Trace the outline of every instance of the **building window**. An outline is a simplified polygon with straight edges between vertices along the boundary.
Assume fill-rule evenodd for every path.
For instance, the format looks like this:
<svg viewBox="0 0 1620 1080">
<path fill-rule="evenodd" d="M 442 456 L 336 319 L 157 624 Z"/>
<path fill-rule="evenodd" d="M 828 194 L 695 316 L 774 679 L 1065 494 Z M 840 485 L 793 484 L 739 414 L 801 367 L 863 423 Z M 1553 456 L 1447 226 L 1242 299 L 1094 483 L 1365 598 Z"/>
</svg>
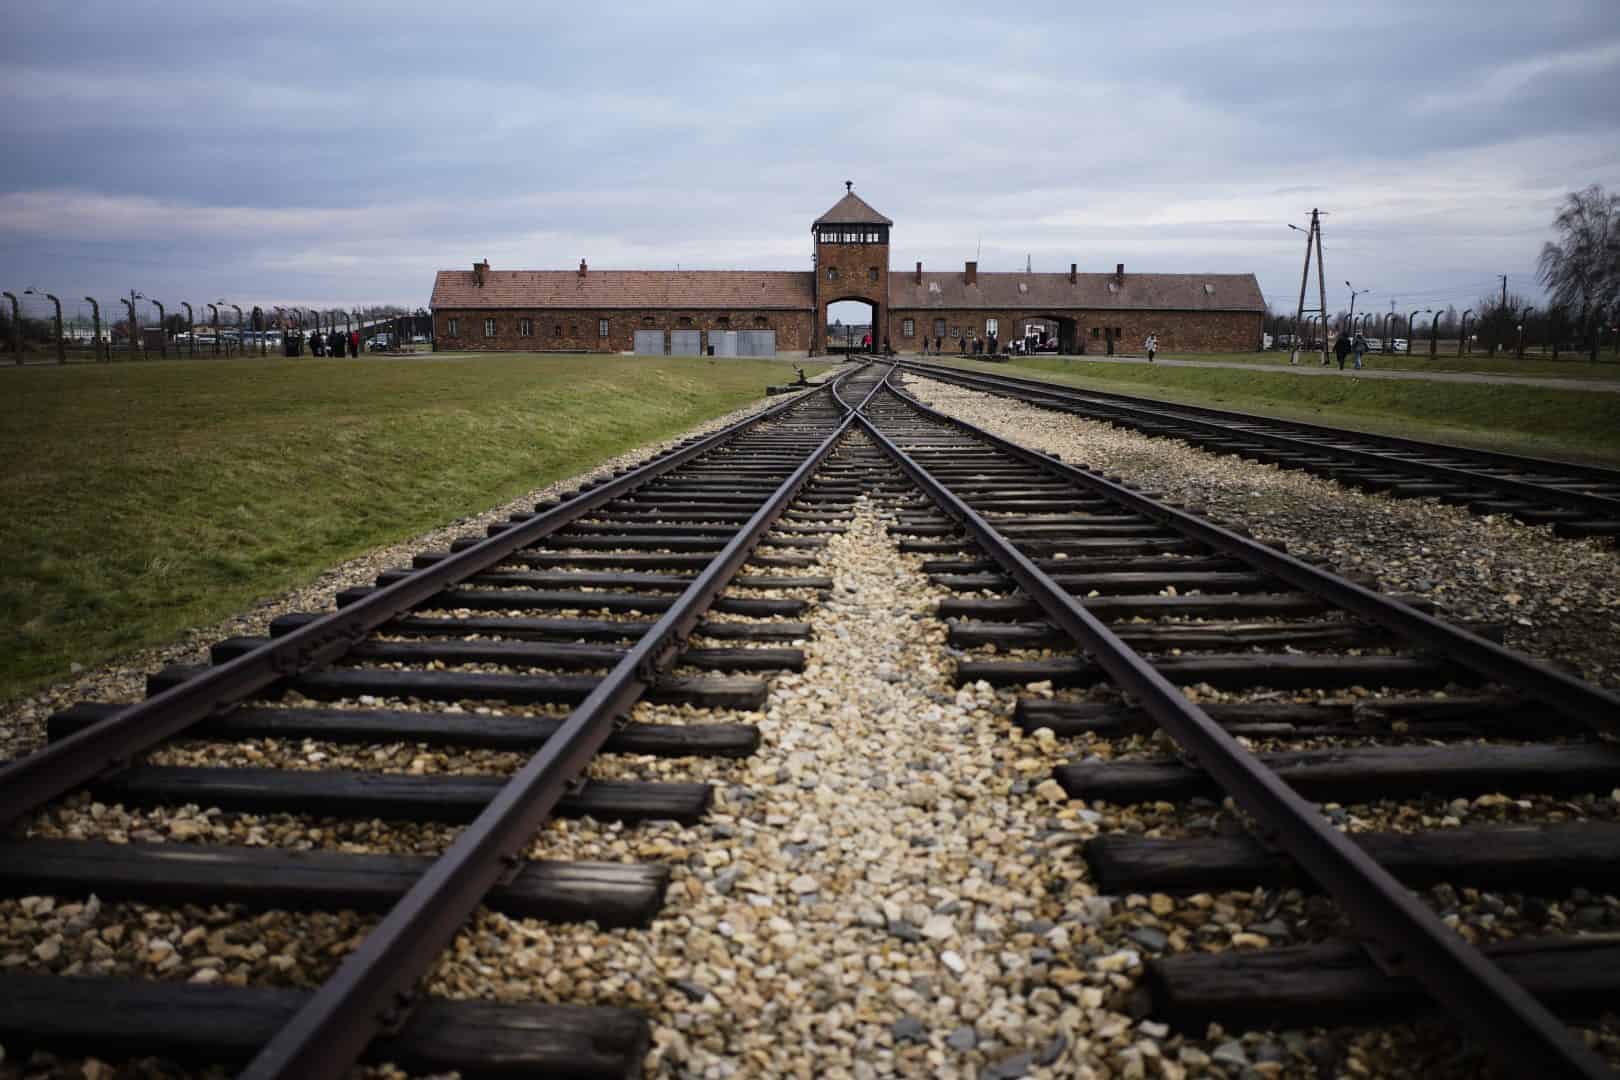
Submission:
<svg viewBox="0 0 1620 1080">
<path fill-rule="evenodd" d="M 449 318 L 447 325 L 447 336 L 451 337 L 455 337 L 459 336 L 459 320 L 456 318 Z"/>
<path fill-rule="evenodd" d="M 598 330 L 600 338 L 608 338 L 610 334 L 610 323 L 609 319 L 603 318 L 599 320 Z"/>
<path fill-rule="evenodd" d="M 949 337 L 954 340 L 960 338 L 960 329 L 956 326 L 950 326 Z"/>
<path fill-rule="evenodd" d="M 868 269 L 868 279 L 872 282 L 879 282 L 879 270 L 875 266 Z"/>
<path fill-rule="evenodd" d="M 935 319 L 933 326 L 933 336 L 937 338 L 943 337 L 945 333 L 946 324 L 944 319 Z"/>
<path fill-rule="evenodd" d="M 554 329 L 554 336 L 560 339 L 563 335 L 563 326 L 560 324 L 555 324 Z"/>
<path fill-rule="evenodd" d="M 523 318 L 518 320 L 518 335 L 524 337 L 532 336 L 532 319 L 528 318 Z"/>
<path fill-rule="evenodd" d="M 496 320 L 492 318 L 486 318 L 484 321 L 484 337 L 488 338 L 492 338 L 496 336 Z"/>
<path fill-rule="evenodd" d="M 653 317 L 649 316 L 642 316 L 641 323 L 644 328 L 653 328 L 655 325 L 655 321 Z"/>
<path fill-rule="evenodd" d="M 905 318 L 902 322 L 902 337 L 911 338 L 915 336 L 915 324 L 913 318 Z"/>
<path fill-rule="evenodd" d="M 817 241 L 824 244 L 869 244 L 886 242 L 886 230 L 882 227 L 863 229 L 822 227 L 817 230 Z"/>
<path fill-rule="evenodd" d="M 754 327 L 761 329 L 768 328 L 769 323 L 767 318 L 763 316 L 756 316 L 753 320 Z"/>
<path fill-rule="evenodd" d="M 683 316 L 678 319 L 677 325 L 682 328 L 691 328 L 693 324 L 692 318 L 688 316 Z"/>
<path fill-rule="evenodd" d="M 836 281 L 839 277 L 838 269 L 835 267 L 828 267 L 826 273 L 827 281 Z"/>
<path fill-rule="evenodd" d="M 997 336 L 999 329 L 999 322 L 997 318 L 987 318 L 985 321 L 985 337 Z"/>
<path fill-rule="evenodd" d="M 718 329 L 730 329 L 730 320 L 729 316 L 719 316 L 716 321 Z"/>
<path fill-rule="evenodd" d="M 1123 332 L 1121 328 L 1115 327 L 1113 330 L 1115 338 L 1119 339 L 1123 338 Z"/>
<path fill-rule="evenodd" d="M 1094 327 L 1091 330 L 1091 337 L 1094 339 L 1099 338 L 1100 334 L 1100 328 Z"/>
</svg>

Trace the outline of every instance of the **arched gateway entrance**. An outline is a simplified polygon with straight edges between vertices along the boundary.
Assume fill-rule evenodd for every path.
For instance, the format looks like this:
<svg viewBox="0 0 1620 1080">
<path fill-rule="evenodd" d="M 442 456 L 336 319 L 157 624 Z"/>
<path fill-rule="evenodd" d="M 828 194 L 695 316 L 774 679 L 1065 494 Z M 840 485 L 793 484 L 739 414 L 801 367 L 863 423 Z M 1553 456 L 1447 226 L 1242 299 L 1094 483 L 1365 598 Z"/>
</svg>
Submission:
<svg viewBox="0 0 1620 1080">
<path fill-rule="evenodd" d="M 881 350 L 883 343 L 883 333 L 877 317 L 879 304 L 855 296 L 829 300 L 827 304 L 827 320 L 824 328 L 826 351 L 830 354 L 844 354 L 862 351 L 863 339 L 870 337 L 870 350 Z"/>
<path fill-rule="evenodd" d="M 852 193 L 852 181 L 846 181 L 846 196 L 811 225 L 814 248 L 816 314 L 811 354 L 827 353 L 833 344 L 828 338 L 827 326 L 834 321 L 830 309 L 835 303 L 848 307 L 847 301 L 858 301 L 869 307 L 873 349 L 881 349 L 887 318 L 890 228 L 894 223 Z"/>
</svg>

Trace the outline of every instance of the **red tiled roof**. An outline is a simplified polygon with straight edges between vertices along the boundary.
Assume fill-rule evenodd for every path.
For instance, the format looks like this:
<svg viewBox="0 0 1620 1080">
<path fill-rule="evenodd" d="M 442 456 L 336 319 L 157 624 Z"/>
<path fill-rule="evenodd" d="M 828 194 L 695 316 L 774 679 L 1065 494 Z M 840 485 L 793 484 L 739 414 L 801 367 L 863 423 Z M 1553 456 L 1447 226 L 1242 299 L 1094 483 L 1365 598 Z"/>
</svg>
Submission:
<svg viewBox="0 0 1620 1080">
<path fill-rule="evenodd" d="M 1113 274 L 1077 274 L 1073 284 L 1066 273 L 978 273 L 976 284 L 968 285 L 962 272 L 924 272 L 920 284 L 912 270 L 892 270 L 889 279 L 890 305 L 893 310 L 928 308 L 1073 309 L 1263 311 L 1266 304 L 1253 274 L 1127 274 L 1118 282 Z"/>
<path fill-rule="evenodd" d="M 842 198 L 828 211 L 815 220 L 814 225 L 831 224 L 872 224 L 893 225 L 892 220 L 881 214 L 851 191 Z"/>
<path fill-rule="evenodd" d="M 575 271 L 486 271 L 484 286 L 476 285 L 472 271 L 442 270 L 437 274 L 430 304 L 435 309 L 578 308 L 590 309 L 651 308 L 727 309 L 754 308 L 814 310 L 813 277 L 810 271 L 640 271 L 590 270 L 582 277 Z"/>
</svg>

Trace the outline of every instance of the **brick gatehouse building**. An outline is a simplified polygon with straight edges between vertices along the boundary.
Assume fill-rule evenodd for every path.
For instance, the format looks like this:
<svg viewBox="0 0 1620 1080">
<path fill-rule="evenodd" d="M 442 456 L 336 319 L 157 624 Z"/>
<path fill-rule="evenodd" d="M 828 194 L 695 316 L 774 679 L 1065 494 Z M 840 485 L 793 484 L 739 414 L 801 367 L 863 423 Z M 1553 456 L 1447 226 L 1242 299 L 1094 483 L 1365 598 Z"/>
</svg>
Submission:
<svg viewBox="0 0 1620 1080">
<path fill-rule="evenodd" d="M 1139 274 L 1117 264 L 1113 273 L 1069 273 L 980 272 L 971 260 L 959 271 L 890 270 L 890 221 L 851 191 L 812 224 L 814 259 L 811 271 L 664 271 L 591 269 L 584 260 L 571 270 L 496 270 L 483 261 L 466 270 L 439 270 L 431 297 L 436 348 L 462 350 L 601 352 L 696 355 L 713 348 L 716 356 L 825 352 L 829 305 L 844 301 L 862 301 L 897 352 L 920 352 L 924 338 L 942 338 L 946 352 L 956 352 L 959 339 L 995 336 L 1003 342 L 1022 336 L 1027 325 L 1040 324 L 1056 337 L 1062 353 L 1107 353 L 1117 341 L 1123 351 L 1137 351 L 1148 333 L 1158 334 L 1161 350 L 1202 352 L 1248 351 L 1260 348 L 1265 301 L 1253 274 Z"/>
</svg>

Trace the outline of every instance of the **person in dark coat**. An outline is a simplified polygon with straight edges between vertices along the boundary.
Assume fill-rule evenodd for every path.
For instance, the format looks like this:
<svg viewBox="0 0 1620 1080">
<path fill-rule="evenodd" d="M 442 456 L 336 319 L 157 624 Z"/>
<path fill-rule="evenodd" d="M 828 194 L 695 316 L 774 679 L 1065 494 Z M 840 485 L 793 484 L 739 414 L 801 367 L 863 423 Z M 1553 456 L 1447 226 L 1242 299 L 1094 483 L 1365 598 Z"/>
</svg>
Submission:
<svg viewBox="0 0 1620 1080">
<path fill-rule="evenodd" d="M 342 358 L 344 354 L 344 342 L 343 335 L 339 332 L 333 329 L 328 336 L 328 345 L 329 351 L 333 357 Z"/>
<path fill-rule="evenodd" d="M 1338 336 L 1334 346 L 1334 352 L 1338 361 L 1338 366 L 1341 372 L 1344 368 L 1346 359 L 1352 348 L 1351 342 L 1346 334 L 1341 332 Z"/>
<path fill-rule="evenodd" d="M 324 357 L 325 353 L 325 340 L 324 335 L 317 329 L 311 332 L 309 340 L 311 355 L 314 357 Z"/>
</svg>

